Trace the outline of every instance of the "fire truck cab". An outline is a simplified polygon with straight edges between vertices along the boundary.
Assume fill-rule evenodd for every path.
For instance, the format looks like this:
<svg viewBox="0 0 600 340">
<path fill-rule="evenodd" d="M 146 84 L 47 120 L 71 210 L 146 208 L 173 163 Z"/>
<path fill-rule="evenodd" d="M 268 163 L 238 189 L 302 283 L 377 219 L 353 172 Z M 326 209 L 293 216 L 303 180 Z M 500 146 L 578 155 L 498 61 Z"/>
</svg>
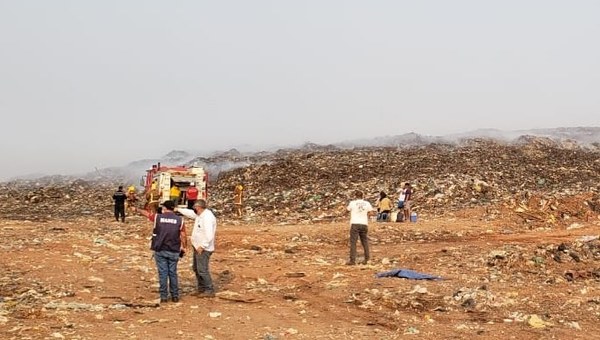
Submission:
<svg viewBox="0 0 600 340">
<path fill-rule="evenodd" d="M 146 175 L 141 178 L 145 189 L 145 195 L 155 189 L 159 195 L 159 203 L 161 204 L 170 199 L 171 188 L 176 185 L 179 190 L 178 207 L 187 207 L 187 190 L 193 183 L 198 190 L 198 199 L 207 199 L 207 195 L 208 173 L 201 167 L 192 166 L 190 167 L 183 166 L 167 167 L 157 163 L 150 169 L 146 171 Z"/>
</svg>

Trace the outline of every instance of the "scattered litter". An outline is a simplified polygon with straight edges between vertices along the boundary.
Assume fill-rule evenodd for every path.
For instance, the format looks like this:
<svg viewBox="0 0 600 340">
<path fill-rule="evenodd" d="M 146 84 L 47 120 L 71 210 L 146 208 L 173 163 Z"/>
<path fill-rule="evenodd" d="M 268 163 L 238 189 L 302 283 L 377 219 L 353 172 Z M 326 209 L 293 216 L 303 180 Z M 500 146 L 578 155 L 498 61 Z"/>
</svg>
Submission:
<svg viewBox="0 0 600 340">
<path fill-rule="evenodd" d="M 404 332 L 403 334 L 406 335 L 413 335 L 420 334 L 420 331 L 415 327 L 408 327 Z"/>
<path fill-rule="evenodd" d="M 528 325 L 532 327 L 533 328 L 544 328 L 547 326 L 551 326 L 552 324 L 541 319 L 538 315 L 534 314 L 533 314 L 531 315 L 530 315 L 527 321 Z"/>
<path fill-rule="evenodd" d="M 596 240 L 598 240 L 600 237 L 599 235 L 591 236 L 593 235 L 585 235 L 587 236 L 583 236 L 576 239 L 577 242 L 590 242 Z"/>
</svg>

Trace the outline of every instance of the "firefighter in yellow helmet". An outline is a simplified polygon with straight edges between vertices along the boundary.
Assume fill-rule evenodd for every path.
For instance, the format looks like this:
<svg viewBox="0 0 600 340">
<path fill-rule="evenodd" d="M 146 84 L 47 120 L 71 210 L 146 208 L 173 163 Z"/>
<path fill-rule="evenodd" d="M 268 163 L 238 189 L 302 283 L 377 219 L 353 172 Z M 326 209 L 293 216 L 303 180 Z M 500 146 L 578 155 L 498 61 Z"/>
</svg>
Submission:
<svg viewBox="0 0 600 340">
<path fill-rule="evenodd" d="M 149 213 L 153 214 L 157 212 L 159 205 L 159 201 L 161 194 L 157 188 L 157 184 L 156 180 L 154 180 L 151 185 L 151 189 L 146 193 L 146 205 L 149 212 Z"/>
<path fill-rule="evenodd" d="M 134 185 L 132 185 L 128 187 L 128 188 L 126 196 L 126 210 L 128 215 L 133 212 L 133 208 L 134 209 L 137 202 L 136 190 Z"/>
</svg>

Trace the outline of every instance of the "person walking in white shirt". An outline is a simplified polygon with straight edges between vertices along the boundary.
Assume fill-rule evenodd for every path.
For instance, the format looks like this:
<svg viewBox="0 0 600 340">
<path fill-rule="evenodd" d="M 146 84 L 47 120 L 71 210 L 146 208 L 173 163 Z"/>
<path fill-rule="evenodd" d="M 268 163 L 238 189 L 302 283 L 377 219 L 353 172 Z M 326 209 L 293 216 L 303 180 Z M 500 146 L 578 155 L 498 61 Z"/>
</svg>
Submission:
<svg viewBox="0 0 600 340">
<path fill-rule="evenodd" d="M 195 219 L 194 225 L 191 236 L 191 242 L 194 250 L 193 265 L 193 269 L 195 273 L 197 281 L 197 295 L 201 297 L 215 297 L 215 291 L 209 269 L 209 261 L 211 256 L 214 251 L 215 237 L 217 222 L 215 217 L 211 210 L 207 209 L 207 204 L 205 200 L 199 198 L 194 205 L 194 209 L 177 209 L 177 211 L 186 217 Z"/>
<path fill-rule="evenodd" d="M 368 222 L 369 216 L 375 213 L 375 211 L 371 204 L 363 199 L 363 193 L 360 191 L 355 191 L 355 199 L 350 202 L 346 209 L 351 213 L 350 221 L 351 225 L 350 234 L 350 256 L 349 261 L 345 264 L 350 265 L 354 265 L 356 262 L 356 248 L 357 240 L 360 236 L 361 243 L 364 251 L 364 260 L 363 264 L 367 264 L 370 258 L 370 254 L 368 240 Z"/>
</svg>

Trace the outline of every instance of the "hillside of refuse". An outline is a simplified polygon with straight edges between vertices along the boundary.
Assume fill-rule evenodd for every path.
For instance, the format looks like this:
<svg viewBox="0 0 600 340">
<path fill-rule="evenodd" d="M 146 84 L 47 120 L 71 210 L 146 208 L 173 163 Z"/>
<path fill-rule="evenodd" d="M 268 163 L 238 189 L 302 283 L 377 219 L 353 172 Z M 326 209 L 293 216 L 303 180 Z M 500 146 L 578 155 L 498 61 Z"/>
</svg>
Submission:
<svg viewBox="0 0 600 340">
<path fill-rule="evenodd" d="M 245 186 L 244 220 L 256 222 L 309 223 L 320 221 L 334 221 L 346 218 L 345 205 L 355 189 L 362 190 L 373 204 L 381 190 L 395 198 L 402 182 L 410 182 L 415 190 L 414 210 L 423 217 L 453 214 L 464 209 L 481 208 L 482 218 L 491 219 L 504 217 L 508 214 L 516 220 L 530 225 L 547 224 L 569 224 L 586 218 L 590 212 L 599 212 L 600 150 L 554 143 L 549 139 L 529 137 L 520 139 L 518 143 L 507 144 L 485 139 L 472 139 L 460 144 L 433 144 L 409 147 L 368 147 L 345 149 L 329 146 L 308 145 L 299 149 L 286 149 L 271 153 L 258 153 L 250 157 L 232 152 L 204 159 L 204 162 L 236 164 L 243 160 L 244 164 L 213 175 L 209 192 L 210 204 L 220 217 L 233 219 L 233 187 L 240 182 Z M 112 209 L 111 194 L 120 183 L 118 179 L 102 178 L 92 180 L 74 179 L 70 177 L 53 176 L 34 180 L 25 180 L 0 183 L 0 217 L 10 219 L 41 220 L 83 217 L 110 218 Z"/>
<path fill-rule="evenodd" d="M 217 208 L 226 212 L 231 204 L 231 188 L 237 183 L 243 183 L 247 189 L 247 209 L 250 215 L 274 220 L 296 222 L 335 219 L 345 216 L 344 206 L 354 190 L 362 190 L 372 202 L 382 190 L 394 197 L 403 182 L 410 182 L 415 189 L 415 210 L 423 216 L 434 215 L 438 216 L 473 207 L 489 207 L 487 215 L 500 214 L 494 208 L 505 208 L 521 214 L 523 221 L 541 222 L 554 216 L 555 222 L 571 218 L 585 218 L 588 211 L 598 211 L 598 192 L 600 169 L 600 152 L 583 148 L 566 148 L 539 138 L 527 138 L 516 144 L 504 144 L 482 139 L 468 141 L 462 145 L 436 144 L 406 148 L 358 148 L 347 150 L 314 149 L 296 151 L 273 159 L 268 163 L 256 164 L 221 173 L 213 190 L 213 202 Z"/>
</svg>

